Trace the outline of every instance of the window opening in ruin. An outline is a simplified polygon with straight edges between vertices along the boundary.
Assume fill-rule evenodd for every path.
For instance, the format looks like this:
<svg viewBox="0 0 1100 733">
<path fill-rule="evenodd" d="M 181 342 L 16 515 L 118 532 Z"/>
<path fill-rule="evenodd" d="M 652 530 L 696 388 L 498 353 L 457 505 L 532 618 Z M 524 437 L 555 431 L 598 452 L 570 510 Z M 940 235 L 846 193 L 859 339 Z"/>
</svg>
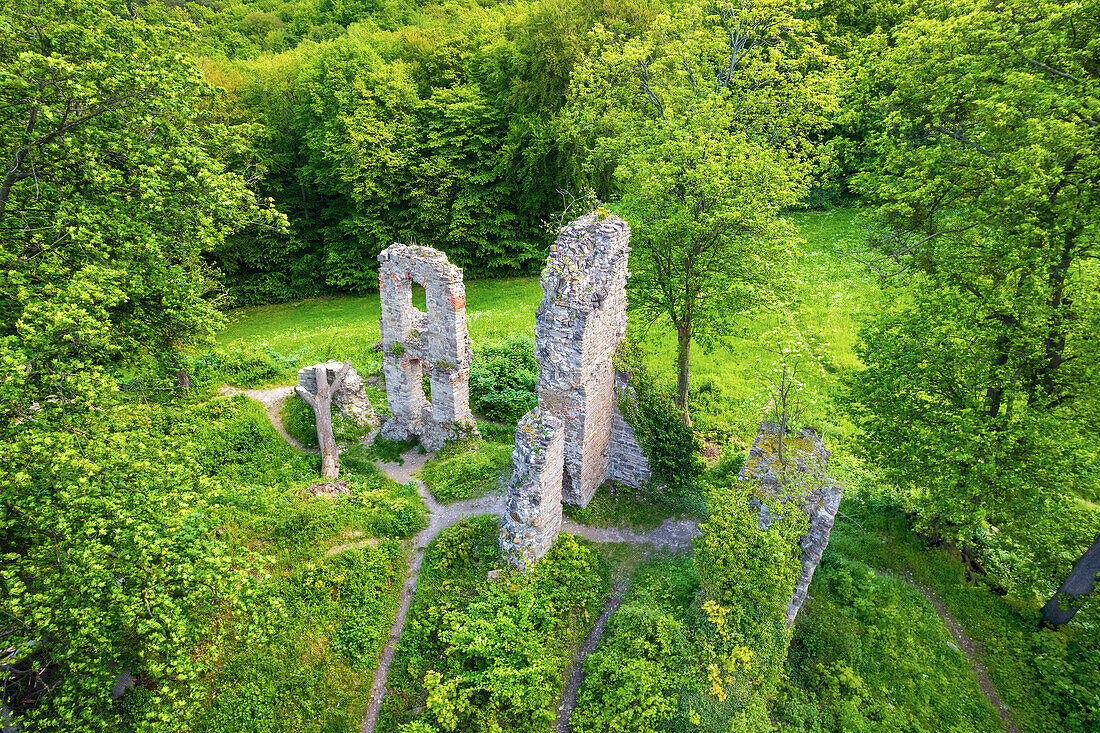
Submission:
<svg viewBox="0 0 1100 733">
<path fill-rule="evenodd" d="M 411 297 L 413 306 L 422 312 L 427 312 L 426 299 L 426 292 L 424 287 L 420 284 L 412 280 L 411 287 Z"/>
</svg>

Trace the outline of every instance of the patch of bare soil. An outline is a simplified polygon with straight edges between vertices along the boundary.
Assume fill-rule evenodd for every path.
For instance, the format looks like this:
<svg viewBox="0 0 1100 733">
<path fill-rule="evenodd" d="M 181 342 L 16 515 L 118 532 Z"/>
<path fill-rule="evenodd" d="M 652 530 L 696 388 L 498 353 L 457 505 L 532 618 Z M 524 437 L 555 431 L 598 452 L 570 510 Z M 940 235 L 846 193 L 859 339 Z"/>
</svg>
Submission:
<svg viewBox="0 0 1100 733">
<path fill-rule="evenodd" d="M 302 491 L 303 495 L 315 498 L 321 496 L 332 498 L 350 494 L 349 484 L 347 480 L 339 480 L 334 482 L 321 482 L 312 484 Z"/>
</svg>

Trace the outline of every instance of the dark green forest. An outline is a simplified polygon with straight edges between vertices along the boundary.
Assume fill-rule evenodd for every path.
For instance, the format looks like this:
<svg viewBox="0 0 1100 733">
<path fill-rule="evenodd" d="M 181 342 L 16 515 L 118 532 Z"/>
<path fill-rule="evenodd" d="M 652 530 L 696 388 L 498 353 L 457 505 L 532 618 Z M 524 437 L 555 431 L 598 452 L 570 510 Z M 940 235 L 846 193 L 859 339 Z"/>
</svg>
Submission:
<svg viewBox="0 0 1100 733">
<path fill-rule="evenodd" d="M 0 22 L 0 728 L 8 731 L 359 731 L 407 577 L 419 578 L 378 715 L 377 731 L 552 731 L 584 639 L 606 612 L 567 726 L 575 733 L 1100 731 L 1100 324 L 1100 0 L 599 0 L 201 0 L 1 0 Z M 465 516 L 430 541 L 418 577 L 412 548 L 432 519 L 431 503 L 462 508 L 508 483 L 517 421 L 537 403 L 533 328 L 540 273 L 559 228 L 591 210 L 631 225 L 628 345 L 619 353 L 635 396 L 622 407 L 655 471 L 644 490 L 605 484 L 588 507 L 565 509 L 576 526 L 647 533 L 669 519 L 699 525 L 688 555 L 564 534 L 531 573 L 509 569 L 498 545 L 496 516 Z M 471 403 L 481 434 L 429 454 L 336 419 L 344 493 L 318 497 L 315 415 L 289 391 L 299 368 L 329 359 L 351 360 L 383 417 L 377 254 L 395 241 L 431 245 L 464 270 L 473 349 Z M 777 506 L 770 529 L 757 523 L 760 488 L 737 478 L 761 419 L 822 434 L 845 497 L 805 606 L 791 629 L 782 620 L 797 574 L 805 511 Z"/>
</svg>

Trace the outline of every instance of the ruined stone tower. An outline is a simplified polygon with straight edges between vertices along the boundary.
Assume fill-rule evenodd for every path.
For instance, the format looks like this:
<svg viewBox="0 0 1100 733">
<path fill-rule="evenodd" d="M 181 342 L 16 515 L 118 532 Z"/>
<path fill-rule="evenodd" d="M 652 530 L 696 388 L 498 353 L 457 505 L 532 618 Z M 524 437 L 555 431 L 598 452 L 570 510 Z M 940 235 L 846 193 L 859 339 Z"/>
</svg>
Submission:
<svg viewBox="0 0 1100 733">
<path fill-rule="evenodd" d="M 539 365 L 538 407 L 526 416 L 517 427 L 513 480 L 506 498 L 507 509 L 502 519 L 500 543 L 514 561 L 527 565 L 551 547 L 561 525 L 561 502 L 587 506 L 599 485 L 609 478 L 637 488 L 649 479 L 649 467 L 632 431 L 619 414 L 617 390 L 625 389 L 625 377 L 615 371 L 611 357 L 626 331 L 626 289 L 630 231 L 627 224 L 613 215 L 602 219 L 590 213 L 560 230 L 542 274 L 543 297 L 536 314 L 535 356 Z"/>
<path fill-rule="evenodd" d="M 538 382 L 539 407 L 561 419 L 565 430 L 562 502 L 586 506 L 601 483 L 610 477 L 636 487 L 648 477 L 648 470 L 614 472 L 619 445 L 613 438 L 612 426 L 618 411 L 615 389 L 616 377 L 611 356 L 626 332 L 626 291 L 630 230 L 625 222 L 611 215 L 601 220 L 591 213 L 561 228 L 542 275 L 543 297 L 536 315 L 536 358 L 540 366 Z M 635 445 L 632 432 L 626 437 L 620 417 L 620 436 Z"/>
<path fill-rule="evenodd" d="M 382 437 L 393 440 L 419 439 L 428 450 L 439 449 L 448 439 L 477 431 L 469 405 L 469 372 L 472 353 L 465 312 L 465 293 L 461 269 L 449 263 L 444 253 L 428 247 L 395 243 L 378 254 L 384 377 L 391 416 L 381 429 Z M 424 286 L 426 294 L 426 313 L 412 306 L 412 282 Z M 425 360 L 430 364 L 431 401 L 425 396 L 422 386 Z"/>
</svg>

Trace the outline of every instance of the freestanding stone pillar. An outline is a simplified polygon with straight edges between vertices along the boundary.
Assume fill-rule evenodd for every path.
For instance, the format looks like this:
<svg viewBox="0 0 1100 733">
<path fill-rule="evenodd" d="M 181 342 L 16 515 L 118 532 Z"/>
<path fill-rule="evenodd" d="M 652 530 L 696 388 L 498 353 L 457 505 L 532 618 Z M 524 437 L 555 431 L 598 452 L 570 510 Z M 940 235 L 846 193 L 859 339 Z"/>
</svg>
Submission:
<svg viewBox="0 0 1100 733">
<path fill-rule="evenodd" d="M 841 486 L 825 475 L 830 454 L 813 428 L 804 428 L 796 433 L 788 433 L 786 442 L 786 469 L 778 463 L 779 429 L 771 423 L 762 423 L 745 464 L 737 477 L 741 480 L 757 480 L 763 490 L 781 503 L 793 502 L 809 515 L 809 528 L 799 541 L 801 552 L 801 571 L 785 614 L 786 626 L 790 628 L 805 601 L 812 578 L 827 546 L 842 496 Z M 751 503 L 759 513 L 759 526 L 766 531 L 772 520 L 771 509 L 752 498 Z"/>
<path fill-rule="evenodd" d="M 477 431 L 469 405 L 469 371 L 472 354 L 465 313 L 465 294 L 461 269 L 449 263 L 443 253 L 428 247 L 396 243 L 379 253 L 380 271 L 381 327 L 384 372 L 390 416 L 381 430 L 382 437 L 395 440 L 419 439 L 428 450 L 436 450 L 449 439 Z M 412 305 L 412 282 L 425 287 L 427 312 L 423 312 Z M 422 389 L 423 363 L 426 359 L 430 364 L 430 402 Z"/>
</svg>

